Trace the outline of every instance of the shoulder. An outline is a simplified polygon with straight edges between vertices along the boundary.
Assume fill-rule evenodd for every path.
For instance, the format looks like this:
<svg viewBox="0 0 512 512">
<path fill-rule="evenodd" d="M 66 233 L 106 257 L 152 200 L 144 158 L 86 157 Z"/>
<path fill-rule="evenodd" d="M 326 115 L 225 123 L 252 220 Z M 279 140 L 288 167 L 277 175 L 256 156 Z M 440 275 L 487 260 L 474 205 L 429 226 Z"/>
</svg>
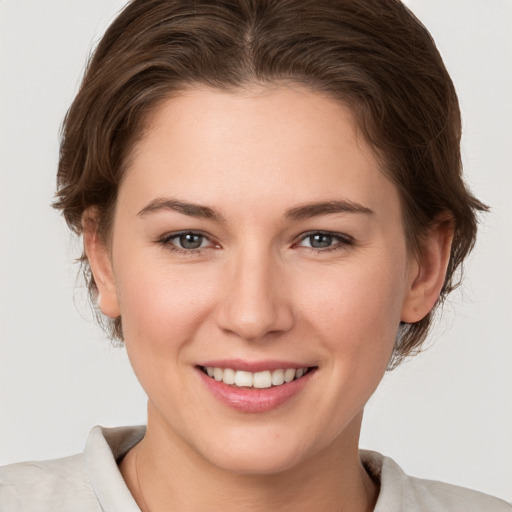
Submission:
<svg viewBox="0 0 512 512">
<path fill-rule="evenodd" d="M 361 459 L 366 469 L 374 478 L 379 480 L 381 488 L 375 512 L 386 512 L 392 510 L 396 512 L 428 512 L 432 511 L 441 512 L 512 512 L 512 505 L 502 500 L 483 493 L 458 486 L 435 481 L 416 478 L 408 475 L 391 459 L 375 452 L 361 451 Z"/>
<path fill-rule="evenodd" d="M 101 510 L 92 488 L 87 477 L 82 454 L 50 461 L 17 463 L 0 468 L 0 510 L 7 512 L 13 511 L 20 512 L 42 512 L 49 511 L 56 512 L 61 510 L 88 511 L 92 512 Z"/>
<path fill-rule="evenodd" d="M 119 471 L 117 461 L 144 436 L 144 427 L 130 427 L 110 428 L 94 427 L 90 434 L 83 454 L 49 461 L 17 463 L 0 468 L 0 512 L 110 512 L 122 510 L 124 512 L 140 512 Z"/>
<path fill-rule="evenodd" d="M 408 477 L 408 487 L 406 495 L 411 500 L 421 503 L 423 508 L 419 510 L 429 510 L 457 512 L 512 512 L 512 506 L 504 501 L 495 497 L 473 490 L 458 486 L 435 481 L 420 479 L 412 477 Z"/>
</svg>

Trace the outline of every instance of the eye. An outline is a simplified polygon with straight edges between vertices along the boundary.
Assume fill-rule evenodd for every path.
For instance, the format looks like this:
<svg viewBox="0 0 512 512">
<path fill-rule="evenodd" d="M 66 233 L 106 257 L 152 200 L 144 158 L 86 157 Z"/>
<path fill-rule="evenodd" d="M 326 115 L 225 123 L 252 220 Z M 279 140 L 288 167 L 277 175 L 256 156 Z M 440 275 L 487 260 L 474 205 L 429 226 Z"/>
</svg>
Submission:
<svg viewBox="0 0 512 512">
<path fill-rule="evenodd" d="M 187 233 L 174 237 L 176 238 L 175 243 L 178 243 L 181 248 L 188 249 L 197 249 L 202 247 L 205 241 L 205 237 L 199 234 L 193 233 Z"/>
<path fill-rule="evenodd" d="M 158 241 L 160 244 L 172 250 L 179 252 L 188 252 L 199 251 L 203 249 L 214 247 L 215 245 L 208 237 L 201 233 L 190 231 L 168 234 Z"/>
<path fill-rule="evenodd" d="M 319 249 L 326 248 L 331 246 L 333 242 L 333 236 L 329 234 L 323 233 L 317 233 L 308 236 L 304 241 L 308 242 L 310 247 Z"/>
<path fill-rule="evenodd" d="M 310 232 L 303 236 L 300 240 L 297 246 L 309 248 L 317 250 L 331 250 L 341 248 L 341 247 L 353 244 L 353 239 L 347 235 L 345 235 L 329 232 Z"/>
</svg>

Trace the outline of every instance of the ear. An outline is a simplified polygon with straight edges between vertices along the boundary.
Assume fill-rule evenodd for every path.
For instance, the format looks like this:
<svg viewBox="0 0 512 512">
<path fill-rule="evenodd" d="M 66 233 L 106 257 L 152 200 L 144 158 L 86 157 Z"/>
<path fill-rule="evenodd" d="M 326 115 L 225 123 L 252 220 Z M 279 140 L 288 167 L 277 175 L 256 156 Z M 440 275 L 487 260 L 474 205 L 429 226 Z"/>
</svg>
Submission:
<svg viewBox="0 0 512 512">
<path fill-rule="evenodd" d="M 431 311 L 438 299 L 444 283 L 449 260 L 454 231 L 452 217 L 442 216 L 430 229 L 420 248 L 420 253 L 411 263 L 407 293 L 402 310 L 401 321 L 407 323 L 414 323 L 420 321 Z"/>
<path fill-rule="evenodd" d="M 109 251 L 106 242 L 102 240 L 98 233 L 99 219 L 99 214 L 96 207 L 89 207 L 84 212 L 82 216 L 82 223 L 84 247 L 94 279 L 98 289 L 98 305 L 103 314 L 109 317 L 115 318 L 120 316 L 120 311 L 111 259 Z"/>
</svg>

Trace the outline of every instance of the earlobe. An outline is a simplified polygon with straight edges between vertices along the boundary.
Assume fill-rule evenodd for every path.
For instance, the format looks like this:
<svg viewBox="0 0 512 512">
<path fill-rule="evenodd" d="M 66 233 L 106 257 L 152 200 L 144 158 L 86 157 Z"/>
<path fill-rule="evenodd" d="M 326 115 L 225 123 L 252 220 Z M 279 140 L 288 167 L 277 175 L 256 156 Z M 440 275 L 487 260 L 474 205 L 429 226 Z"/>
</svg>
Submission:
<svg viewBox="0 0 512 512">
<path fill-rule="evenodd" d="M 408 289 L 402 310 L 401 322 L 414 323 L 420 321 L 432 310 L 438 299 L 445 281 L 446 273 L 450 257 L 451 246 L 453 238 L 453 223 L 451 219 L 443 218 L 433 225 L 422 245 L 420 254 L 416 257 L 415 262 L 411 266 L 411 271 L 409 277 Z"/>
<path fill-rule="evenodd" d="M 82 216 L 82 223 L 84 247 L 94 280 L 98 290 L 98 295 L 97 300 L 98 306 L 104 315 L 113 318 L 120 316 L 120 311 L 111 260 L 107 245 L 101 238 L 98 233 L 98 213 L 96 207 L 91 207 L 86 209 Z"/>
</svg>

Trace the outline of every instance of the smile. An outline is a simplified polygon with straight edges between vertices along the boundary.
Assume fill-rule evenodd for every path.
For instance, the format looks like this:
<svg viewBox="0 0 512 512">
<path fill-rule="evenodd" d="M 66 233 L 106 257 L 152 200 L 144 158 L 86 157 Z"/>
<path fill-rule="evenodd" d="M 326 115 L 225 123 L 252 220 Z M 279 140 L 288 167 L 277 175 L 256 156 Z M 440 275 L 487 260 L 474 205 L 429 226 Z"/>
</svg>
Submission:
<svg viewBox="0 0 512 512">
<path fill-rule="evenodd" d="M 296 396 L 300 396 L 303 389 L 309 386 L 318 370 L 318 366 L 299 366 L 295 363 L 275 360 L 259 361 L 235 360 L 219 360 L 205 362 L 196 366 L 196 370 L 207 390 L 223 404 L 242 413 L 261 413 L 273 410 L 290 401 Z"/>
<path fill-rule="evenodd" d="M 254 373 L 249 371 L 237 370 L 226 368 L 207 366 L 200 369 L 211 378 L 219 382 L 236 387 L 264 389 L 272 387 L 277 387 L 301 378 L 309 372 L 312 368 L 305 367 L 303 368 L 290 368 L 260 371 Z"/>
</svg>

